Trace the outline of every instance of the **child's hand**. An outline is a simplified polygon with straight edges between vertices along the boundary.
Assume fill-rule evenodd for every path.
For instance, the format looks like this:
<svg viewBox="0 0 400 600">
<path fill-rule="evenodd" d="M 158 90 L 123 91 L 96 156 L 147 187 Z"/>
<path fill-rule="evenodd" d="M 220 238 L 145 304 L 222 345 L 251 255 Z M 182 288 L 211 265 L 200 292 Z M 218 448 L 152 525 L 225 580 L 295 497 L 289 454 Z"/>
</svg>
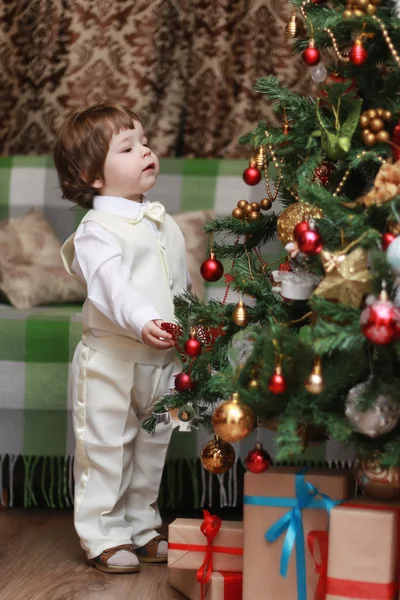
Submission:
<svg viewBox="0 0 400 600">
<path fill-rule="evenodd" d="M 166 350 L 171 348 L 175 346 L 173 339 L 171 334 L 167 332 L 160 328 L 160 324 L 164 321 L 160 320 L 149 321 L 149 322 L 144 325 L 142 332 L 142 338 L 144 343 L 149 346 L 162 350 Z"/>
</svg>

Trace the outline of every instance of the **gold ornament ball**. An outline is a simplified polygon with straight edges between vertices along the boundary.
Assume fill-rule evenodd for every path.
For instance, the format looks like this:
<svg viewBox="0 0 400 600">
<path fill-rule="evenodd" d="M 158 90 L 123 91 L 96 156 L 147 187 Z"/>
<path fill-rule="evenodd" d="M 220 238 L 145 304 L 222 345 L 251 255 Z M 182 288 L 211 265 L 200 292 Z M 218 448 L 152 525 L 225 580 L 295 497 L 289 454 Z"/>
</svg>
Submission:
<svg viewBox="0 0 400 600">
<path fill-rule="evenodd" d="M 288 38 L 295 38 L 298 32 L 298 24 L 297 20 L 296 13 L 294 10 L 291 15 L 289 23 L 286 25 L 285 29 L 285 33 Z"/>
<path fill-rule="evenodd" d="M 371 16 L 375 14 L 377 11 L 377 7 L 372 4 L 368 4 L 366 11 L 367 14 Z"/>
<path fill-rule="evenodd" d="M 232 319 L 236 325 L 242 327 L 247 325 L 248 321 L 248 314 L 245 306 L 242 300 L 240 300 L 234 310 L 232 314 Z"/>
<path fill-rule="evenodd" d="M 205 469 L 210 472 L 216 474 L 221 474 L 229 471 L 235 462 L 235 450 L 230 444 L 220 439 L 214 439 L 206 444 L 203 448 L 200 455 L 201 461 Z"/>
<path fill-rule="evenodd" d="M 237 219 L 241 220 L 245 218 L 245 214 L 242 208 L 236 207 L 232 212 L 232 216 Z"/>
<path fill-rule="evenodd" d="M 342 16 L 345 19 L 354 17 L 353 16 L 353 10 L 350 8 L 348 8 L 343 11 Z"/>
<path fill-rule="evenodd" d="M 382 108 L 378 108 L 377 110 L 376 108 L 377 115 L 378 117 L 383 118 L 386 111 Z"/>
<path fill-rule="evenodd" d="M 375 118 L 370 121 L 369 128 L 371 131 L 376 133 L 384 128 L 384 123 L 382 119 L 377 117 L 378 118 Z"/>
<path fill-rule="evenodd" d="M 383 119 L 387 121 L 391 120 L 392 116 L 392 115 L 391 111 L 387 110 L 384 111 Z"/>
<path fill-rule="evenodd" d="M 253 212 L 253 208 L 252 208 L 251 204 L 247 203 L 247 205 L 243 207 L 243 209 L 246 215 L 247 215 L 251 212 Z"/>
<path fill-rule="evenodd" d="M 363 114 L 360 118 L 360 126 L 364 129 L 365 129 L 369 126 L 370 120 L 370 119 L 367 115 Z"/>
<path fill-rule="evenodd" d="M 227 442 L 234 442 L 242 440 L 250 434 L 254 428 L 254 415 L 252 409 L 247 405 L 241 402 L 239 394 L 235 392 L 230 399 L 219 406 L 214 411 L 212 417 L 212 423 L 215 434 L 223 440 Z"/>
<path fill-rule="evenodd" d="M 261 217 L 261 216 L 260 212 L 256 211 L 252 211 L 248 213 L 247 216 L 248 221 L 253 222 L 254 222 L 260 219 Z"/>
<path fill-rule="evenodd" d="M 239 201 L 238 200 L 237 207 L 243 209 L 248 205 L 248 202 L 245 200 L 243 199 Z"/>
<path fill-rule="evenodd" d="M 260 210 L 260 204 L 256 202 L 252 202 L 251 205 L 251 206 L 253 210 L 253 211 L 257 211 L 258 213 Z"/>
<path fill-rule="evenodd" d="M 304 383 L 305 387 L 308 392 L 316 395 L 322 392 L 325 388 L 325 384 L 322 373 L 322 369 L 320 363 L 314 364 L 314 366 L 310 374 L 306 379 Z"/>
<path fill-rule="evenodd" d="M 362 140 L 365 145 L 369 147 L 373 146 L 376 142 L 376 135 L 369 130 L 367 129 L 362 132 Z"/>
<path fill-rule="evenodd" d="M 369 0 L 354 0 L 354 4 L 359 8 L 365 11 L 369 3 Z"/>
<path fill-rule="evenodd" d="M 390 137 L 390 136 L 389 132 L 385 130 L 380 130 L 382 131 L 377 132 L 375 137 L 377 142 L 383 143 L 389 141 Z"/>
<path fill-rule="evenodd" d="M 388 466 L 382 466 L 379 453 L 374 453 L 371 457 L 357 458 L 353 466 L 353 473 L 357 483 L 362 489 L 367 496 L 381 500 L 391 500 L 400 497 L 400 467 Z"/>
<path fill-rule="evenodd" d="M 369 109 L 363 114 L 365 114 L 371 119 L 373 119 L 377 117 L 377 113 L 375 109 Z"/>
<path fill-rule="evenodd" d="M 268 210 L 270 209 L 272 205 L 272 201 L 268 198 L 263 198 L 260 202 L 260 208 L 263 210 Z"/>
<path fill-rule="evenodd" d="M 248 384 L 249 389 L 258 389 L 259 385 L 259 384 L 257 379 L 252 379 L 251 381 L 250 379 L 249 386 Z"/>
<path fill-rule="evenodd" d="M 353 16 L 357 17 L 361 17 L 365 15 L 364 11 L 358 8 L 355 8 L 353 11 Z"/>
</svg>

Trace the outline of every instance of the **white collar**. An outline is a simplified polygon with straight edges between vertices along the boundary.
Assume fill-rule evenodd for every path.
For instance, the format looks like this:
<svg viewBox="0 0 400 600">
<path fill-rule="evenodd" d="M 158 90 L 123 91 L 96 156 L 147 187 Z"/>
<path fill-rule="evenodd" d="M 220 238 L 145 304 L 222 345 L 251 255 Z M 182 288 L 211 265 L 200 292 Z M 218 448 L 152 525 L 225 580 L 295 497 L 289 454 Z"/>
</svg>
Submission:
<svg viewBox="0 0 400 600">
<path fill-rule="evenodd" d="M 150 203 L 150 202 L 145 194 L 143 194 L 143 199 L 142 203 L 134 201 L 121 197 L 95 195 L 93 201 L 93 206 L 94 210 L 105 212 L 127 218 L 136 218 L 140 211 L 144 210 Z"/>
</svg>

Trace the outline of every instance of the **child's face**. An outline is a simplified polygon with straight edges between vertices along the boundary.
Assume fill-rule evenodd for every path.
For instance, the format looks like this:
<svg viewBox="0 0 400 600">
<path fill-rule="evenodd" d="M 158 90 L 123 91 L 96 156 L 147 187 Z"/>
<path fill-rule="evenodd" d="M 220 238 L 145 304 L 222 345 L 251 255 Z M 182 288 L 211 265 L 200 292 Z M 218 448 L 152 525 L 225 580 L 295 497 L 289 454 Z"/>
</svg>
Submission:
<svg viewBox="0 0 400 600">
<path fill-rule="evenodd" d="M 113 135 L 110 144 L 104 167 L 104 179 L 93 182 L 93 187 L 98 188 L 100 195 L 122 197 L 140 202 L 142 194 L 150 190 L 154 185 L 159 172 L 159 162 L 157 157 L 148 147 L 141 123 L 135 121 L 135 129 L 125 130 Z"/>
</svg>

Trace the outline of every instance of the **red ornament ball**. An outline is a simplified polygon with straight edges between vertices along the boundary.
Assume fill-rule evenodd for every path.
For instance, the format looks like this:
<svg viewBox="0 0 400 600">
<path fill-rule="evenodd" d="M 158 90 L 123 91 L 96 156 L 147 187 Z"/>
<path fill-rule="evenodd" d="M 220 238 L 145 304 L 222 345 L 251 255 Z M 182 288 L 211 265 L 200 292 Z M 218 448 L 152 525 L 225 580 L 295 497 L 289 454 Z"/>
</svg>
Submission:
<svg viewBox="0 0 400 600">
<path fill-rule="evenodd" d="M 271 465 L 271 459 L 267 451 L 263 448 L 262 444 L 258 442 L 253 450 L 249 452 L 245 460 L 245 465 L 248 470 L 253 473 L 261 473 L 268 469 Z"/>
<path fill-rule="evenodd" d="M 287 388 L 287 382 L 280 369 L 276 369 L 276 370 L 270 378 L 268 384 L 268 388 L 271 393 L 279 395 L 285 392 Z"/>
<path fill-rule="evenodd" d="M 303 254 L 312 255 L 316 255 L 321 251 L 323 247 L 323 243 L 322 238 L 318 231 L 311 229 L 302 232 L 297 239 L 298 248 Z"/>
<path fill-rule="evenodd" d="M 399 312 L 393 303 L 387 299 L 387 295 L 384 291 L 372 305 L 368 306 L 362 311 L 360 320 L 362 332 L 367 339 L 373 343 L 379 345 L 385 345 L 389 344 L 395 340 L 397 336 L 398 327 L 400 316 Z"/>
<path fill-rule="evenodd" d="M 320 62 L 321 54 L 320 56 L 320 51 L 316 48 L 312 46 L 310 46 L 304 50 L 302 54 L 303 61 L 304 61 L 306 65 L 311 66 L 315 66 Z"/>
<path fill-rule="evenodd" d="M 351 63 L 356 66 L 360 66 L 366 61 L 368 54 L 362 44 L 362 40 L 356 40 L 355 44 L 352 47 L 349 53 L 349 58 Z"/>
<path fill-rule="evenodd" d="M 302 221 L 296 225 L 293 231 L 293 237 L 295 241 L 297 241 L 301 233 L 305 232 L 309 230 L 309 225 L 308 221 Z"/>
<path fill-rule="evenodd" d="M 184 372 L 182 372 L 175 376 L 175 389 L 178 391 L 184 391 L 191 390 L 193 385 L 190 375 Z"/>
<path fill-rule="evenodd" d="M 384 250 L 385 252 L 394 239 L 397 237 L 394 233 L 389 232 L 382 234 L 382 240 L 381 244 L 383 252 Z"/>
<path fill-rule="evenodd" d="M 392 138 L 391 140 L 394 145 L 391 148 L 393 158 L 393 162 L 398 162 L 396 161 L 400 159 L 400 122 L 394 127 L 393 131 Z"/>
<path fill-rule="evenodd" d="M 205 280 L 209 282 L 213 282 L 217 281 L 222 277 L 224 270 L 222 263 L 216 259 L 213 253 L 211 253 L 210 258 L 206 259 L 202 264 L 200 270 L 202 276 Z"/>
<path fill-rule="evenodd" d="M 192 337 L 184 343 L 184 351 L 188 356 L 192 358 L 196 358 L 201 353 L 202 349 L 202 345 L 200 341 L 195 337 Z"/>
<path fill-rule="evenodd" d="M 252 186 L 257 185 L 261 180 L 261 171 L 255 166 L 249 166 L 243 173 L 243 179 L 247 185 Z"/>
</svg>

